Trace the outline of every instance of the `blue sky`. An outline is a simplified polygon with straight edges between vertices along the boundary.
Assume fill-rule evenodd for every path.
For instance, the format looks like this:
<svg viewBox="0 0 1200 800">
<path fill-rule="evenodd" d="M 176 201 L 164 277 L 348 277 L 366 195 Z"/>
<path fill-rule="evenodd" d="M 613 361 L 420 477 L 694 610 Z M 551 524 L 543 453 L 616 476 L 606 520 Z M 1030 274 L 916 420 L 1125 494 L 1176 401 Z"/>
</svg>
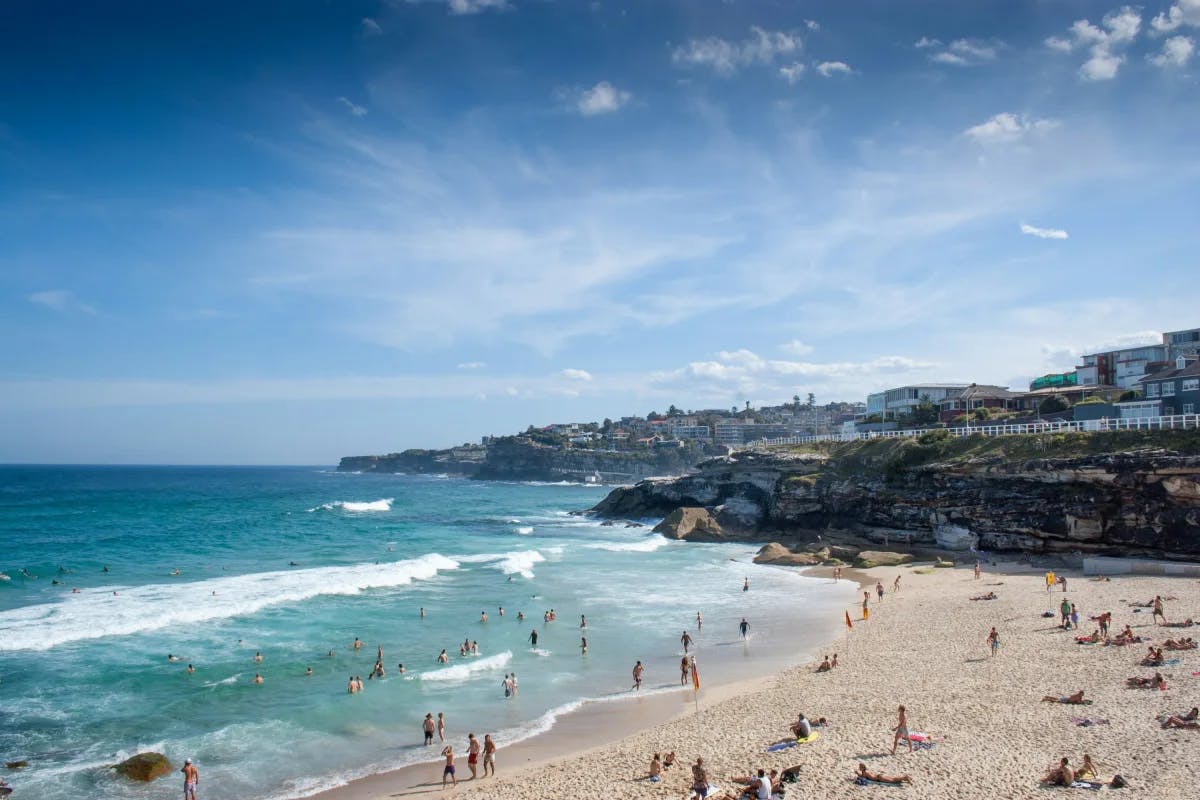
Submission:
<svg viewBox="0 0 1200 800">
<path fill-rule="evenodd" d="M 962 380 L 1021 386 L 1030 376 L 1071 367 L 1080 351 L 1199 325 L 1200 185 L 1200 0 L 1153 0 L 1143 5 L 1059 0 L 766 2 L 577 2 L 530 0 L 94 4 L 13 1 L 0 34 L 0 462 L 333 463 L 339 455 L 452 444 L 536 424 L 681 408 L 777 403 L 812 391 L 822 403 L 913 381 Z"/>
</svg>

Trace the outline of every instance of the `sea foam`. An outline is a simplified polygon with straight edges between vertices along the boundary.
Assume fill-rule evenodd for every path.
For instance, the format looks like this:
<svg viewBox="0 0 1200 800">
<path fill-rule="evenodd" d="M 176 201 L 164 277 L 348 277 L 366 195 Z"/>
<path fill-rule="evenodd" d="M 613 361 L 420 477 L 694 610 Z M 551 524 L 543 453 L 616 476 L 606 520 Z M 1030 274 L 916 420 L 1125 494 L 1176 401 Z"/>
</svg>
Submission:
<svg viewBox="0 0 1200 800">
<path fill-rule="evenodd" d="M 459 681 L 468 679 L 475 673 L 503 668 L 512 660 L 512 651 L 505 651 L 498 654 L 420 674 L 420 679 L 424 681 Z"/>
<path fill-rule="evenodd" d="M 652 552 L 668 544 L 670 540 L 656 534 L 641 540 L 632 542 L 600 542 L 584 545 L 589 549 L 604 550 L 614 552 Z"/>
<path fill-rule="evenodd" d="M 124 635 L 253 614 L 269 606 L 300 602 L 321 595 L 353 595 L 372 588 L 391 588 L 434 577 L 438 572 L 456 569 L 459 563 L 435 552 L 415 559 L 388 563 L 257 573 L 184 583 L 99 587 L 68 595 L 61 601 L 0 612 L 0 651 L 43 650 L 74 641 Z"/>
<path fill-rule="evenodd" d="M 390 511 L 394 502 L 394 498 L 386 498 L 378 500 L 362 502 L 352 501 L 336 501 L 308 509 L 308 512 L 341 510 L 353 513 L 382 512 Z"/>
</svg>

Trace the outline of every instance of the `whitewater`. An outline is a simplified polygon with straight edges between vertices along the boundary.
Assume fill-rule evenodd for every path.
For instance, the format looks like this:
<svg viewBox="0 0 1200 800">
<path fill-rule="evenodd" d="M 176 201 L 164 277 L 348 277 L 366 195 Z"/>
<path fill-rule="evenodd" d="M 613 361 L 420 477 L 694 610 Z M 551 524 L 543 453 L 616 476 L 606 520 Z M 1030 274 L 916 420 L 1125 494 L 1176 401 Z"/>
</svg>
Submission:
<svg viewBox="0 0 1200 800">
<path fill-rule="evenodd" d="M 647 691 L 677 691 L 679 635 L 690 628 L 708 681 L 769 672 L 790 662 L 796 648 L 757 644 L 785 640 L 796 620 L 835 618 L 846 595 L 794 572 L 751 564 L 752 546 L 671 543 L 643 528 L 606 527 L 569 513 L 598 503 L 606 490 L 586 485 L 487 483 L 443 477 L 337 474 L 323 468 L 0 468 L 0 569 L 14 579 L 0 584 L 0 753 L 30 765 L 9 778 L 24 796 L 53 800 L 91 796 L 141 800 L 161 796 L 161 787 L 133 787 L 106 768 L 121 757 L 152 748 L 178 764 L 190 756 L 201 766 L 208 796 L 268 800 L 303 797 L 354 778 L 428 759 L 419 728 L 425 713 L 444 712 L 453 743 L 470 731 L 493 733 L 501 747 L 551 729 L 558 720 L 587 704 L 625 699 L 633 658 L 647 664 Z M 756 638 L 747 646 L 735 640 L 740 617 L 750 616 Z M 506 699 L 501 685 L 506 672 L 520 675 L 520 695 Z M 362 695 L 346 693 L 350 676 L 364 679 Z M 459 656 L 463 640 L 478 644 L 479 655 Z M 380 648 L 385 675 L 370 677 Z M 693 630 L 696 610 L 704 612 L 704 633 Z M 739 591 L 748 575 L 755 591 Z"/>
</svg>

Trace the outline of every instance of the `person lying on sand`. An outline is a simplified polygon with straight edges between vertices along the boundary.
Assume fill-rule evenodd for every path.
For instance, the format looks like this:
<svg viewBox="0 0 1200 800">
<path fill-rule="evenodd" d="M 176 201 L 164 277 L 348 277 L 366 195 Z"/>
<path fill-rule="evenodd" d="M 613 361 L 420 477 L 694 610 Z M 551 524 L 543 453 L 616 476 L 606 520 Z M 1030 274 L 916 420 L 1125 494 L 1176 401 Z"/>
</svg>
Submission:
<svg viewBox="0 0 1200 800">
<path fill-rule="evenodd" d="M 1136 676 L 1127 678 L 1126 683 L 1127 687 L 1132 688 L 1166 689 L 1165 680 L 1160 672 L 1156 672 L 1153 677 L 1149 678 Z"/>
<path fill-rule="evenodd" d="M 912 779 L 908 774 L 898 775 L 889 775 L 882 773 L 876 773 L 868 771 L 866 764 L 860 762 L 858 766 L 858 771 L 855 779 L 879 783 L 893 784 L 912 783 Z"/>
<path fill-rule="evenodd" d="M 974 601 L 991 600 L 998 599 L 997 595 L 993 592 L 988 592 L 986 594 L 969 598 Z"/>
<path fill-rule="evenodd" d="M 1182 622 L 1170 622 L 1172 623 L 1165 622 L 1161 623 L 1160 627 L 1189 628 L 1196 624 L 1191 618 L 1189 618 Z"/>
<path fill-rule="evenodd" d="M 1076 776 L 1074 771 L 1069 765 L 1068 757 L 1063 757 L 1058 765 L 1050 768 L 1040 781 L 1044 784 L 1063 786 L 1070 786 L 1075 780 Z"/>
<path fill-rule="evenodd" d="M 1169 639 L 1164 642 L 1163 647 L 1168 650 L 1190 650 L 1197 649 L 1197 643 L 1190 637 L 1186 637 L 1178 640 L 1173 639 Z"/>
<path fill-rule="evenodd" d="M 1067 696 L 1059 697 L 1047 695 L 1042 698 L 1041 702 L 1048 702 L 1064 704 L 1074 704 L 1078 705 L 1087 704 L 1091 704 L 1092 701 L 1084 699 L 1084 689 Z"/>
<path fill-rule="evenodd" d="M 1200 729 L 1200 708 L 1194 706 L 1189 712 L 1183 715 L 1171 715 L 1162 721 L 1162 728 L 1175 728 Z"/>
<path fill-rule="evenodd" d="M 1091 635 L 1075 637 L 1078 643 L 1099 643 L 1102 639 L 1099 629 L 1095 629 Z"/>
</svg>

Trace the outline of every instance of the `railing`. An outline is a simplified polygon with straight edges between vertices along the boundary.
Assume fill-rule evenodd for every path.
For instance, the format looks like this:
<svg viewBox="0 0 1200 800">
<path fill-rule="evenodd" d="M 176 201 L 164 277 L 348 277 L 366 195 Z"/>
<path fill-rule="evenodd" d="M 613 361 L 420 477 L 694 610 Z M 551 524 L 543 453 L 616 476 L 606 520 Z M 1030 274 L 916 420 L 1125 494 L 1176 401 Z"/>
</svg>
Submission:
<svg viewBox="0 0 1200 800">
<path fill-rule="evenodd" d="M 934 430 L 946 430 L 954 437 L 965 437 L 975 435 L 994 436 L 1036 434 L 1062 432 L 1099 432 L 1123 430 L 1149 430 L 1194 429 L 1200 428 L 1200 414 L 1182 414 L 1178 415 L 1135 418 L 1108 418 L 1079 421 L 1053 421 L 1011 424 L 998 423 L 992 424 L 967 425 L 956 427 L 864 432 L 849 434 L 834 434 L 803 436 L 772 439 L 762 439 L 750 442 L 745 446 L 766 447 L 826 442 L 916 437 Z"/>
</svg>

